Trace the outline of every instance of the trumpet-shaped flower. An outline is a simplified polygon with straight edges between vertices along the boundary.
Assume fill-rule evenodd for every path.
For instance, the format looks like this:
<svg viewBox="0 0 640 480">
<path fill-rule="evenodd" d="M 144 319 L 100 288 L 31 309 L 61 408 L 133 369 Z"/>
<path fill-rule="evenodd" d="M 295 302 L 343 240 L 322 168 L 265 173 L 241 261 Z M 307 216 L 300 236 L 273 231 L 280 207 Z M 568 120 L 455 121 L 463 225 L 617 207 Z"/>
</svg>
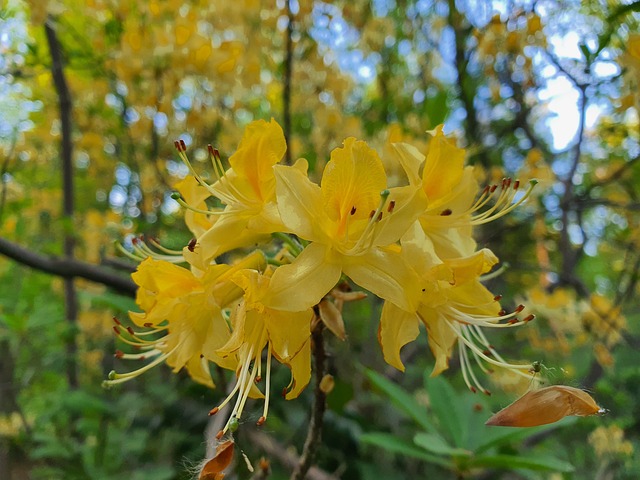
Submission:
<svg viewBox="0 0 640 480">
<path fill-rule="evenodd" d="M 277 308 L 299 311 L 317 304 L 337 283 L 343 273 L 359 285 L 403 308 L 410 309 L 416 304 L 419 293 L 415 288 L 418 282 L 417 276 L 400 254 L 396 242 L 422 212 L 426 206 L 426 199 L 409 187 L 400 187 L 387 190 L 385 170 L 377 153 L 363 142 L 348 137 L 342 147 L 334 150 L 324 171 L 320 187 L 311 182 L 301 168 L 275 166 L 277 202 L 282 221 L 288 230 L 309 243 L 292 264 L 278 268 L 271 279 L 272 302 Z"/>
<path fill-rule="evenodd" d="M 258 267 L 264 264 L 264 256 L 257 251 L 233 266 L 225 265 L 211 265 L 202 277 L 197 277 L 189 270 L 162 260 L 156 260 L 150 257 L 142 262 L 132 277 L 139 287 L 135 301 L 144 312 L 130 312 L 130 318 L 139 327 L 145 327 L 146 331 L 136 332 L 131 327 L 125 328 L 119 323 L 114 329 L 124 342 L 134 347 L 140 353 L 116 353 L 118 358 L 145 360 L 153 359 L 150 363 L 133 372 L 123 374 L 111 373 L 106 385 L 121 383 L 134 377 L 165 361 L 176 372 L 185 366 L 193 379 L 213 388 L 207 361 L 212 361 L 225 368 L 232 368 L 235 359 L 218 355 L 216 351 L 226 343 L 231 335 L 223 310 L 241 298 L 242 290 L 229 278 L 241 268 Z"/>
<path fill-rule="evenodd" d="M 508 213 L 524 202 L 530 194 L 535 182 L 531 182 L 530 186 L 525 193 L 516 200 L 515 197 L 519 190 L 519 182 L 506 179 L 499 185 L 488 186 L 480 191 L 472 167 L 464 167 L 465 151 L 444 135 L 442 124 L 429 132 L 432 136 L 426 156 L 410 145 L 405 143 L 394 144 L 398 160 L 402 164 L 411 185 L 428 198 L 428 206 L 420 216 L 420 222 L 424 230 L 433 242 L 437 254 L 442 258 L 455 258 L 475 249 L 475 242 L 472 237 L 472 227 L 492 221 Z M 489 206 L 493 198 L 495 203 Z"/>
<path fill-rule="evenodd" d="M 263 414 L 258 422 L 259 426 L 266 420 L 269 406 L 271 362 L 272 356 L 291 369 L 291 382 L 283 394 L 287 399 L 296 398 L 309 382 L 311 374 L 310 353 L 310 326 L 314 313 L 310 308 L 299 312 L 282 311 L 270 307 L 269 276 L 261 274 L 254 270 L 244 270 L 235 274 L 233 279 L 245 292 L 242 300 L 232 314 L 233 333 L 226 343 L 215 352 L 224 358 L 233 358 L 237 379 L 232 391 L 224 401 L 212 410 L 210 414 L 215 414 L 236 396 L 236 402 L 228 421 L 222 433 L 226 432 L 232 422 L 240 419 L 247 398 L 265 398 Z M 263 367 L 266 377 L 264 395 L 257 388 L 255 384 L 261 380 Z M 263 366 L 262 352 L 267 348 L 266 365 Z"/>
<path fill-rule="evenodd" d="M 184 144 L 177 142 L 176 146 L 183 161 L 187 164 L 198 183 L 223 204 L 224 208 L 206 210 L 199 206 L 192 205 L 188 202 L 181 201 L 182 205 L 197 213 L 219 216 L 208 230 L 198 237 L 198 244 L 202 250 L 205 261 L 216 257 L 232 249 L 248 246 L 265 239 L 272 233 L 283 230 L 276 203 L 273 166 L 281 160 L 286 150 L 286 145 L 283 132 L 280 126 L 273 119 L 269 122 L 262 120 L 252 122 L 246 127 L 244 135 L 235 153 L 229 158 L 230 168 L 224 171 L 219 154 L 216 149 L 210 148 L 210 154 L 217 181 L 212 185 L 207 184 L 192 167 L 186 155 Z"/>
<path fill-rule="evenodd" d="M 514 370 L 517 374 L 525 375 L 530 366 L 510 364 L 503 359 L 490 344 L 483 332 L 483 328 L 504 328 L 523 324 L 531 320 L 533 315 L 520 320 L 516 316 L 525 307 L 519 307 L 512 313 L 503 312 L 498 302 L 499 298 L 489 292 L 480 282 L 480 276 L 488 271 L 499 261 L 489 249 L 483 249 L 468 256 L 441 261 L 437 256 L 433 244 L 419 226 L 415 226 L 402 238 L 402 253 L 412 259 L 415 268 L 421 273 L 422 296 L 417 308 L 410 311 L 403 310 L 390 302 L 386 302 L 383 308 L 379 330 L 379 339 L 385 360 L 394 367 L 404 371 L 404 366 L 400 358 L 400 349 L 418 336 L 420 321 L 426 327 L 430 348 L 436 360 L 432 375 L 437 375 L 447 368 L 454 347 L 457 342 L 463 376 L 470 389 L 486 391 L 472 369 L 471 356 L 483 371 L 487 370 L 482 361 L 489 364 Z"/>
</svg>

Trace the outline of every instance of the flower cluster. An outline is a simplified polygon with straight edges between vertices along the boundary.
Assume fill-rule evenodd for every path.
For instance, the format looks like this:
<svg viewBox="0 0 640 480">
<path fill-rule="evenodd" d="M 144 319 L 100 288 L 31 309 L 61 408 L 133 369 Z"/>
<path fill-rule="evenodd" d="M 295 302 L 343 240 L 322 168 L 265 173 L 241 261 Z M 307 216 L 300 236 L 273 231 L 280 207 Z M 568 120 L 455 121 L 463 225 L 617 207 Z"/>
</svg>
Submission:
<svg viewBox="0 0 640 480">
<path fill-rule="evenodd" d="M 210 362 L 236 372 L 236 383 L 228 397 L 211 411 L 212 415 L 235 398 L 235 405 L 223 433 L 237 425 L 248 397 L 265 399 L 260 425 L 267 419 L 272 357 L 291 368 L 291 383 L 282 394 L 293 399 L 307 386 L 311 373 L 311 331 L 319 321 L 339 336 L 345 335 L 340 311 L 344 301 L 362 298 L 363 294 L 339 288 L 347 279 L 384 300 L 378 337 L 386 362 L 403 371 L 400 349 L 417 337 L 421 323 L 427 328 L 429 345 L 435 358 L 434 376 L 445 370 L 456 346 L 465 380 L 470 389 L 487 392 L 472 369 L 472 361 L 485 371 L 491 366 L 505 367 L 527 376 L 530 365 L 510 364 L 497 353 L 483 333 L 484 327 L 503 328 L 524 324 L 534 317 L 518 318 L 523 306 L 506 313 L 482 282 L 499 260 L 489 249 L 478 249 L 472 235 L 473 228 L 511 212 L 531 194 L 533 183 L 522 193 L 518 181 L 503 180 L 501 184 L 479 188 L 471 167 L 464 167 L 465 151 L 444 135 L 441 126 L 433 130 L 426 155 L 407 143 L 393 144 L 394 156 L 407 178 L 403 185 L 390 185 L 380 155 L 364 142 L 349 137 L 333 151 L 318 185 L 309 178 L 307 160 L 301 159 L 291 166 L 280 164 L 287 147 L 281 127 L 273 120 L 250 123 L 226 170 L 217 149 L 209 148 L 215 180 L 208 183 L 190 164 L 184 143 L 176 142 L 176 149 L 192 174 L 177 185 L 176 200 L 186 208 L 185 221 L 195 237 L 180 253 L 136 240 L 132 256 L 143 260 L 133 278 L 139 288 L 136 300 L 143 313 L 130 313 L 131 319 L 142 331 L 115 325 L 122 340 L 136 348 L 136 353 L 117 353 L 117 357 L 153 360 L 137 371 L 124 374 L 111 373 L 107 385 L 125 381 L 164 361 L 176 371 L 185 366 L 194 380 L 213 387 L 209 369 Z"/>
</svg>

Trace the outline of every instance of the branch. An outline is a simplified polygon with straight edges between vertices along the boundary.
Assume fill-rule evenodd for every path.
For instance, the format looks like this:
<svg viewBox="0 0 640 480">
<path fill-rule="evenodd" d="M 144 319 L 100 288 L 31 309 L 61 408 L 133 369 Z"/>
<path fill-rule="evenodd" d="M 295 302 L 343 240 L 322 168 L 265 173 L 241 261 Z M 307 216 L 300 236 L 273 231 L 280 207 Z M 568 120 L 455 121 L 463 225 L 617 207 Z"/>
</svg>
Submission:
<svg viewBox="0 0 640 480">
<path fill-rule="evenodd" d="M 313 353 L 315 364 L 315 376 L 314 399 L 312 409 L 312 414 L 302 454 L 296 467 L 291 477 L 291 480 L 303 480 L 315 458 L 316 453 L 321 440 L 323 422 L 326 405 L 326 393 L 322 390 L 321 385 L 322 380 L 325 374 L 326 366 L 326 355 L 324 345 L 324 339 L 323 335 L 324 325 L 321 321 L 318 321 L 311 334 Z"/>
<path fill-rule="evenodd" d="M 73 278 L 78 277 L 107 286 L 125 295 L 134 296 L 138 286 L 131 279 L 108 271 L 96 265 L 81 261 L 74 258 L 70 258 L 47 256 L 36 253 L 6 239 L 0 237 L 0 254 L 1 254 L 31 268 L 65 278 Z"/>
<path fill-rule="evenodd" d="M 284 466 L 289 469 L 294 469 L 299 462 L 299 458 L 293 452 L 277 442 L 277 441 L 267 434 L 255 429 L 250 429 L 247 433 L 252 444 L 265 452 L 267 456 L 274 457 Z M 310 467 L 305 478 L 308 480 L 336 480 L 338 478 L 316 467 Z"/>
</svg>

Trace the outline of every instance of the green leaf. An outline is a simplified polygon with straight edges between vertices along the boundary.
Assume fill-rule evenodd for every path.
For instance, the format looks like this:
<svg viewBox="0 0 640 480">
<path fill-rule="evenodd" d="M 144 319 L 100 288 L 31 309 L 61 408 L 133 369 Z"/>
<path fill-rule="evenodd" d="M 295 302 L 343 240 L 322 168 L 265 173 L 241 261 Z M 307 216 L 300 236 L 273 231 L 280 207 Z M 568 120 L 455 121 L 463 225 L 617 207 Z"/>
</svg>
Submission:
<svg viewBox="0 0 640 480">
<path fill-rule="evenodd" d="M 361 443 L 364 443 L 377 446 L 389 452 L 439 465 L 449 469 L 453 466 L 451 462 L 446 459 L 430 454 L 410 443 L 391 434 L 382 432 L 373 432 L 364 434 L 359 437 Z"/>
<path fill-rule="evenodd" d="M 381 375 L 371 370 L 366 369 L 365 374 L 374 386 L 378 388 L 389 397 L 394 406 L 411 418 L 422 428 L 430 432 L 437 432 L 428 415 L 427 410 L 424 406 L 417 403 L 414 397 L 409 393 L 394 383 L 390 381 Z"/>
<path fill-rule="evenodd" d="M 476 457 L 471 461 L 471 465 L 475 467 L 485 467 L 507 469 L 524 469 L 540 471 L 549 471 L 567 473 L 573 472 L 575 469 L 571 464 L 555 457 L 544 457 L 534 453 L 531 453 L 526 456 L 502 455 L 482 456 Z"/>
<path fill-rule="evenodd" d="M 419 446 L 432 453 L 445 456 L 470 456 L 472 452 L 459 448 L 455 448 L 451 446 L 441 437 L 439 435 L 426 433 L 419 433 L 414 436 L 414 443 Z"/>
<path fill-rule="evenodd" d="M 456 447 L 464 447 L 468 436 L 468 417 L 462 414 L 464 407 L 461 401 L 461 395 L 455 391 L 447 381 L 440 377 L 430 378 L 425 372 L 425 385 L 429 394 L 430 405 L 440 425 Z"/>
</svg>

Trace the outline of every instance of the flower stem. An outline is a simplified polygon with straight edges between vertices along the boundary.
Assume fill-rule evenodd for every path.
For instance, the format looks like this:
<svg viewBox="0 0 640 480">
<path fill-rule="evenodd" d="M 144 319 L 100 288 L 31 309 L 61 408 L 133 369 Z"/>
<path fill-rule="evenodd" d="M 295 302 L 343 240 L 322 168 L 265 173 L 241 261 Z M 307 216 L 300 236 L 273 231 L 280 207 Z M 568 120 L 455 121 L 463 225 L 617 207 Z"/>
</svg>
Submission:
<svg viewBox="0 0 640 480">
<path fill-rule="evenodd" d="M 317 450 L 321 442 L 322 431 L 325 409 L 326 411 L 326 394 L 321 388 L 321 381 L 325 374 L 326 366 L 326 356 L 323 337 L 324 325 L 322 322 L 318 322 L 311 333 L 315 371 L 314 401 L 313 401 L 311 418 L 302 454 L 297 466 L 291 476 L 290 480 L 303 480 L 311 466 L 315 458 Z"/>
</svg>

